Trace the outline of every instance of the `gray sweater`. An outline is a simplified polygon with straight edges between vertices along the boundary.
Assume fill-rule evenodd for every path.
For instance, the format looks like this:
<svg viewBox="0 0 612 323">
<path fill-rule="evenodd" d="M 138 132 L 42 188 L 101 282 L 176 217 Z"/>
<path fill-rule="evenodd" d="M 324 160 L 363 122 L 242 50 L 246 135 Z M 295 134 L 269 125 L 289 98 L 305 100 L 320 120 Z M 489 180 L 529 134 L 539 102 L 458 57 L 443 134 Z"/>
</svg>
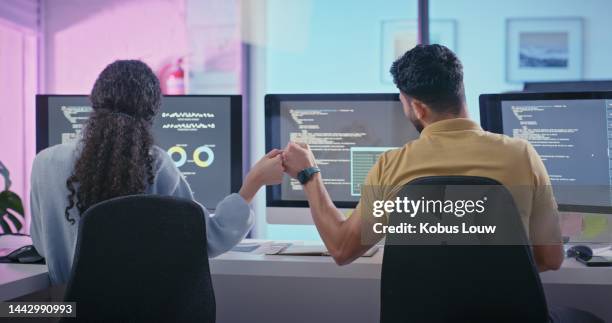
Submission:
<svg viewBox="0 0 612 323">
<path fill-rule="evenodd" d="M 72 173 L 79 151 L 76 144 L 64 144 L 51 147 L 39 153 L 34 160 L 31 179 L 31 234 L 34 246 L 46 260 L 52 284 L 66 283 L 69 278 L 75 250 L 79 216 L 75 208 L 71 209 L 71 217 L 77 221 L 73 226 L 66 219 L 64 213 L 67 206 L 69 193 L 66 187 L 66 181 Z M 211 215 L 203 206 L 205 216 L 208 253 L 211 258 L 228 251 L 244 238 L 253 225 L 253 212 L 244 199 L 238 194 L 231 194 L 217 205 L 215 215 Z M 194 200 L 193 195 L 188 184 L 166 152 L 158 147 L 152 147 L 155 158 L 155 177 L 153 185 L 147 188 L 146 193 L 179 197 Z"/>
</svg>

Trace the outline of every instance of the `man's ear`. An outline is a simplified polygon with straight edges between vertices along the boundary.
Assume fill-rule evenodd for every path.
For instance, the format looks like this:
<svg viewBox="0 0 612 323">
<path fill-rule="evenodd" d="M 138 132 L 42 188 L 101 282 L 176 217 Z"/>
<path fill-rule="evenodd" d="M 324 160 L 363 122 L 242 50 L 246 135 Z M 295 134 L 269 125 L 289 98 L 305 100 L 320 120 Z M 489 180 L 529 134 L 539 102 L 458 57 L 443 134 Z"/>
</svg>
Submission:
<svg viewBox="0 0 612 323">
<path fill-rule="evenodd" d="M 426 104 L 419 100 L 412 97 L 411 104 L 415 114 L 416 118 L 420 120 L 426 119 L 429 115 L 429 110 Z"/>
</svg>

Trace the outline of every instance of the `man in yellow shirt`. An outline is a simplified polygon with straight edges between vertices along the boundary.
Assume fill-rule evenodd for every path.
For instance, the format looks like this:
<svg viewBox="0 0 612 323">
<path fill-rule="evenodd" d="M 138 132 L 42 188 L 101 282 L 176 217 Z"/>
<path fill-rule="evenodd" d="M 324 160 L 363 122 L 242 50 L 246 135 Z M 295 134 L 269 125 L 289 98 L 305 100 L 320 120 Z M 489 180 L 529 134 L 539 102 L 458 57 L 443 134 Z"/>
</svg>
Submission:
<svg viewBox="0 0 612 323">
<path fill-rule="evenodd" d="M 500 182 L 512 192 L 524 226 L 533 245 L 534 259 L 540 271 L 557 270 L 563 261 L 563 250 L 560 238 L 557 205 L 553 197 L 547 172 L 540 158 L 532 146 L 526 141 L 484 131 L 478 124 L 468 118 L 464 90 L 462 65 L 454 53 L 442 45 L 419 45 L 397 60 L 391 68 L 394 81 L 400 91 L 400 99 L 406 116 L 421 134 L 419 138 L 398 149 L 389 151 L 382 155 L 370 171 L 364 186 L 399 187 L 417 178 L 428 176 L 458 175 L 487 177 Z M 301 172 L 316 167 L 315 157 L 306 145 L 291 142 L 283 152 L 284 165 L 288 174 L 295 178 L 300 173 L 315 225 L 331 255 L 338 264 L 348 264 L 368 250 L 376 241 L 365 243 L 362 235 L 364 226 L 371 215 L 360 214 L 365 209 L 357 207 L 351 217 L 345 218 L 332 202 L 322 181 L 322 174 L 314 172 Z M 362 197 L 360 204 L 369 203 Z"/>
</svg>

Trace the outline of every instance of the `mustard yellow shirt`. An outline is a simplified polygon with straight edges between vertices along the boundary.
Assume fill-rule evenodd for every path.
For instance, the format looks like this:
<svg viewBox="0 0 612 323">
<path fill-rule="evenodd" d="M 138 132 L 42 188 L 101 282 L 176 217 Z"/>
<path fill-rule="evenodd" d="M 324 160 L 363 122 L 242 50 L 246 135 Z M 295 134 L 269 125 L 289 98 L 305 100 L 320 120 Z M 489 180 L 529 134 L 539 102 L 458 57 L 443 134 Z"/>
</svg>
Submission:
<svg viewBox="0 0 612 323">
<path fill-rule="evenodd" d="M 363 186 L 389 187 L 389 191 L 385 190 L 385 195 L 390 191 L 420 177 L 454 175 L 487 177 L 502 183 L 512 193 L 525 228 L 532 242 L 556 242 L 560 241 L 557 205 L 553 195 L 548 174 L 543 163 L 534 148 L 527 141 L 485 131 L 476 123 L 468 119 L 457 118 L 435 122 L 424 129 L 419 138 L 398 149 L 390 150 L 382 155 L 369 173 Z"/>
</svg>

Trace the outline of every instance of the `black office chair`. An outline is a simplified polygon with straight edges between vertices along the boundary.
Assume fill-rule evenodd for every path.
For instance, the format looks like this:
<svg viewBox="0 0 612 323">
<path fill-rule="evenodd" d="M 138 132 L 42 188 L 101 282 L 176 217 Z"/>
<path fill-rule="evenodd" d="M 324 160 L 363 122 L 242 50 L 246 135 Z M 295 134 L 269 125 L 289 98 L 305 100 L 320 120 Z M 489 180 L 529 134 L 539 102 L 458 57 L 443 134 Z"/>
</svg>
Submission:
<svg viewBox="0 0 612 323">
<path fill-rule="evenodd" d="M 215 299 L 209 268 L 204 217 L 202 208 L 194 202 L 177 198 L 146 195 L 117 198 L 97 204 L 86 211 L 81 220 L 71 278 L 67 286 L 65 300 L 77 302 L 77 321 L 176 322 L 215 322 Z"/>
<path fill-rule="evenodd" d="M 459 176 L 420 177 L 408 183 L 397 196 L 405 196 L 411 199 L 444 200 L 468 199 L 477 200 L 487 196 L 488 213 L 468 217 L 479 223 L 495 223 L 504 231 L 494 237 L 489 236 L 461 237 L 454 241 L 447 235 L 440 235 L 437 241 L 432 235 L 423 236 L 421 241 L 398 241 L 406 238 L 399 235 L 387 236 L 385 245 L 381 281 L 381 323 L 412 322 L 549 322 L 547 305 L 542 286 L 519 215 L 511 195 L 499 182 L 488 178 Z M 394 225 L 406 221 L 405 217 L 390 215 L 389 224 Z M 418 214 L 412 221 L 422 221 Z M 447 196 L 452 191 L 455 196 Z M 460 221 L 468 221 L 467 216 Z M 460 189 L 469 187 L 475 189 Z"/>
</svg>

